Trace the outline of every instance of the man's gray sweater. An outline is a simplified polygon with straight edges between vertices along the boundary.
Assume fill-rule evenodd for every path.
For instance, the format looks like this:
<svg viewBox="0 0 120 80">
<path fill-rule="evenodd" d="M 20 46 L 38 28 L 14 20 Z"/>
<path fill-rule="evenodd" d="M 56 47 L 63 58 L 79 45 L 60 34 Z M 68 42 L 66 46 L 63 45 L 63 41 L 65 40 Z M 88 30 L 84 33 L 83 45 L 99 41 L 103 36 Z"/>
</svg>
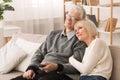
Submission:
<svg viewBox="0 0 120 80">
<path fill-rule="evenodd" d="M 30 66 L 37 65 L 41 63 L 42 61 L 45 62 L 43 61 L 47 61 L 51 62 L 50 61 L 55 63 L 62 64 L 64 66 L 64 70 L 62 72 L 66 74 L 74 74 L 79 72 L 73 67 L 72 68 L 72 64 L 71 66 L 69 62 L 69 57 L 73 55 L 74 55 L 74 56 L 77 60 L 82 61 L 82 60 L 86 46 L 87 45 L 83 42 L 79 41 L 75 35 L 76 34 L 71 35 L 70 38 L 67 34 L 66 36 L 62 34 L 62 30 L 55 30 L 57 31 L 52 31 L 48 37 L 47 37 L 45 42 L 41 45 L 34 55 L 31 61 L 31 62 Z"/>
</svg>

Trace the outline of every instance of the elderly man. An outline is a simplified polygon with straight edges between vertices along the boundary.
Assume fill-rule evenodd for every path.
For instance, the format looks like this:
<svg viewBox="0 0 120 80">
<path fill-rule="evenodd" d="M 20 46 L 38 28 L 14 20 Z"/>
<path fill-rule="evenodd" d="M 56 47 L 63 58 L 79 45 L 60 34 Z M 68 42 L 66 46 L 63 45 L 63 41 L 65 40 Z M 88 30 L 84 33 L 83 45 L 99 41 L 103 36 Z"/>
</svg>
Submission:
<svg viewBox="0 0 120 80">
<path fill-rule="evenodd" d="M 28 67 L 25 73 L 21 76 L 17 77 L 11 80 L 73 80 L 73 78 L 69 76 L 69 77 L 65 74 L 78 74 L 78 72 L 74 67 L 70 65 L 68 60 L 71 55 L 75 55 L 74 56 L 77 60 L 82 61 L 82 60 L 86 46 L 87 45 L 83 42 L 79 41 L 75 35 L 74 29 L 74 25 L 77 21 L 85 18 L 86 17 L 85 10 L 80 6 L 73 5 L 66 16 L 65 22 L 64 25 L 64 30 L 60 30 L 52 31 L 48 36 L 46 40 L 39 48 L 35 53 L 31 61 L 31 63 Z"/>
</svg>

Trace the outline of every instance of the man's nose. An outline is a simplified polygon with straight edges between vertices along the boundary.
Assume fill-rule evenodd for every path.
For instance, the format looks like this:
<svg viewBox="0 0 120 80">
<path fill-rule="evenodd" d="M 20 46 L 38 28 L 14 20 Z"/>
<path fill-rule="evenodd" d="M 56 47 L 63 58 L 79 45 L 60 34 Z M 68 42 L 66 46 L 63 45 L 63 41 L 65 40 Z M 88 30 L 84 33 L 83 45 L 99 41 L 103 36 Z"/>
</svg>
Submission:
<svg viewBox="0 0 120 80">
<path fill-rule="evenodd" d="M 76 30 L 76 34 L 78 34 L 78 30 Z"/>
</svg>

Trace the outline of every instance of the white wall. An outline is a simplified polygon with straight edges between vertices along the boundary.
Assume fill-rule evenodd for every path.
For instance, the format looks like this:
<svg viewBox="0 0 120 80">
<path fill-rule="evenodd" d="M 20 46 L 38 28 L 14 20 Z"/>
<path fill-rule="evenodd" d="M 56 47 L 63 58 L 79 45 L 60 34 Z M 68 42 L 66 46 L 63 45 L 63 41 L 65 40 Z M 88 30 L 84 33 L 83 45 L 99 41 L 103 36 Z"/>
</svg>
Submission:
<svg viewBox="0 0 120 80">
<path fill-rule="evenodd" d="M 3 35 L 3 28 L 0 27 L 0 49 L 3 45 L 3 38 L 4 40 Z"/>
<path fill-rule="evenodd" d="M 111 2 L 111 0 L 99 0 L 100 4 L 110 4 Z M 120 2 L 120 0 L 113 0 L 113 2 Z"/>
</svg>

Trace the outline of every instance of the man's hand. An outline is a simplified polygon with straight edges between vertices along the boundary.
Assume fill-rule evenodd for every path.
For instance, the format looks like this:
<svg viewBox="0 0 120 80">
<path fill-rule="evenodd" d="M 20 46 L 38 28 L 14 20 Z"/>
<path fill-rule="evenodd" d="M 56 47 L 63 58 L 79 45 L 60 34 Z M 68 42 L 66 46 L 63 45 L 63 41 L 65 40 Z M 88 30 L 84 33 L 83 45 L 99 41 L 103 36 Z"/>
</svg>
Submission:
<svg viewBox="0 0 120 80">
<path fill-rule="evenodd" d="M 34 74 L 33 70 L 29 70 L 23 74 L 23 78 L 29 79 L 33 79 L 35 76 L 35 72 Z"/>
<path fill-rule="evenodd" d="M 40 64 L 45 66 L 41 67 L 39 67 L 39 69 L 44 70 L 46 72 L 50 72 L 55 70 L 59 67 L 58 66 L 56 63 L 48 62 L 44 62 Z"/>
</svg>

